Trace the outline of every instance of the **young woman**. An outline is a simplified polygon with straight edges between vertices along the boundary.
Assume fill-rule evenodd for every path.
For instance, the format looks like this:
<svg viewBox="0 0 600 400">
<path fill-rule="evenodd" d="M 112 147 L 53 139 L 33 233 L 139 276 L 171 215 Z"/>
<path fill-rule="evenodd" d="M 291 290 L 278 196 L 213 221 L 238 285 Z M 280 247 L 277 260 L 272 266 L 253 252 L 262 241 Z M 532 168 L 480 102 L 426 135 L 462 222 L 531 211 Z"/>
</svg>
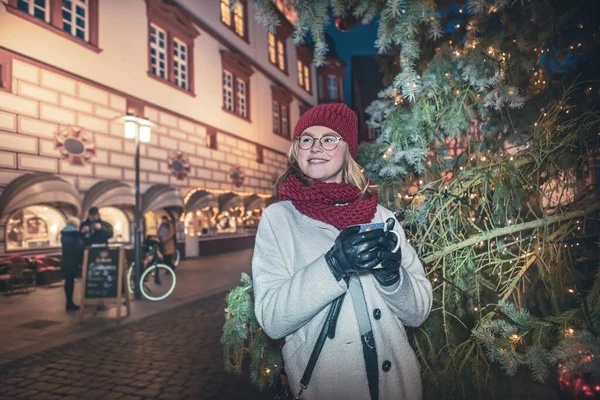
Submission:
<svg viewBox="0 0 600 400">
<path fill-rule="evenodd" d="M 302 390 L 302 399 L 383 399 L 420 399 L 422 394 L 419 364 L 406 336 L 404 326 L 419 326 L 429 315 L 432 299 L 432 290 L 421 263 L 391 211 L 377 204 L 377 193 L 372 189 L 360 166 L 354 160 L 358 146 L 357 115 L 344 104 L 324 104 L 312 108 L 301 117 L 294 131 L 293 143 L 288 153 L 289 167 L 279 179 L 276 186 L 280 201 L 268 207 L 263 214 L 258 228 L 252 265 L 256 316 L 265 333 L 274 339 L 286 337 L 283 354 L 285 371 L 294 397 Z M 317 359 L 310 380 L 302 379 L 316 344 L 323 336 L 323 326 L 327 322 L 329 327 L 336 312 L 337 317 Z M 359 232 L 358 225 L 384 222 L 388 228 Z"/>
</svg>

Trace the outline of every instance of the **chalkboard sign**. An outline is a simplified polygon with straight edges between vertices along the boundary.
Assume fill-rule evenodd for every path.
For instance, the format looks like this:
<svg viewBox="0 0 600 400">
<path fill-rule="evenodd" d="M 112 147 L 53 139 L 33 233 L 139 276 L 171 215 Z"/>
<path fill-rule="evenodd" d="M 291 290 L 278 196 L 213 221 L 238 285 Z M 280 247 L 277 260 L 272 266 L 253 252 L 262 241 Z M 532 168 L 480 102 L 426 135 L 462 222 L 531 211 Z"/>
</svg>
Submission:
<svg viewBox="0 0 600 400">
<path fill-rule="evenodd" d="M 125 304 L 127 311 L 127 316 L 131 314 L 130 302 L 128 293 L 124 285 L 127 280 L 125 268 L 125 252 L 123 247 L 113 247 L 103 246 L 101 247 L 93 247 L 85 250 L 82 268 L 82 287 L 80 304 L 81 304 L 79 319 L 81 323 L 84 319 L 84 311 L 87 305 L 99 305 L 116 304 L 117 309 L 117 325 L 121 316 L 121 307 Z M 93 310 L 93 315 L 96 315 L 97 308 L 95 306 Z"/>
<path fill-rule="evenodd" d="M 120 252 L 118 248 L 111 249 L 109 248 L 90 248 L 88 255 L 88 260 L 85 283 L 85 298 L 91 299 L 94 298 L 116 298 L 119 274 L 119 258 Z"/>
</svg>

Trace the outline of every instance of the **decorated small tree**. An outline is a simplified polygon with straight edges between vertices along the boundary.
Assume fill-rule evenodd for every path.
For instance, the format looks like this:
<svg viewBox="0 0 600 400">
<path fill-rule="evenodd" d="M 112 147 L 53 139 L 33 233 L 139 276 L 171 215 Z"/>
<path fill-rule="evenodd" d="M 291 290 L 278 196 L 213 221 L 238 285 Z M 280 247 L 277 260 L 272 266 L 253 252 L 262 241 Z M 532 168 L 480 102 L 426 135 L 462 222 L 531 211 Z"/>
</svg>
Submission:
<svg viewBox="0 0 600 400">
<path fill-rule="evenodd" d="M 386 73 L 395 75 L 392 83 L 369 108 L 370 124 L 383 130 L 376 143 L 363 145 L 359 151 L 359 161 L 380 186 L 380 202 L 397 211 L 407 235 L 423 261 L 434 288 L 435 299 L 431 315 L 422 327 L 411 331 L 412 342 L 422 365 L 426 398 L 465 398 L 530 396 L 557 390 L 570 390 L 579 395 L 600 395 L 599 337 L 600 328 L 599 223 L 600 204 L 592 173 L 598 158 L 600 121 L 596 109 L 599 84 L 589 80 L 596 69 L 588 67 L 598 55 L 600 35 L 597 2 L 482 0 L 446 3 L 421 0 L 335 1 L 296 0 L 287 5 L 296 11 L 295 41 L 311 36 L 315 49 L 315 62 L 320 63 L 327 51 L 323 33 L 331 13 L 338 18 L 355 18 L 367 24 L 379 15 L 377 50 L 383 54 L 397 54 L 397 62 L 386 65 Z M 280 362 L 278 344 L 265 337 L 252 314 L 251 281 L 246 276 L 243 286 L 232 291 L 223 339 L 228 360 L 240 371 L 242 353 L 252 358 L 253 380 L 263 385 L 276 376 Z M 277 24 L 272 0 L 258 0 L 258 17 L 271 29 Z"/>
</svg>

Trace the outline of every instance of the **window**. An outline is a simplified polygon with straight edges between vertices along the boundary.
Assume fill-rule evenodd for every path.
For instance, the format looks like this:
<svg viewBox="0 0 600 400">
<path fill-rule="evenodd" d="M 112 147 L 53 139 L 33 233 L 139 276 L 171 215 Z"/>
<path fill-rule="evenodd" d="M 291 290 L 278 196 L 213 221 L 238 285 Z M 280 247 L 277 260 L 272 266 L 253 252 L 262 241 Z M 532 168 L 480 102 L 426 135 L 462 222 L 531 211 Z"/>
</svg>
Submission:
<svg viewBox="0 0 600 400">
<path fill-rule="evenodd" d="M 66 225 L 66 221 L 64 215 L 59 211 L 53 207 L 41 205 L 37 205 L 24 208 L 11 215 L 7 223 L 6 232 L 6 250 L 31 249 L 58 247 L 61 245 L 60 238 L 60 232 Z"/>
<path fill-rule="evenodd" d="M 256 155 L 257 153 L 256 161 L 257 163 L 262 164 L 264 163 L 264 147 L 261 145 L 256 145 Z"/>
<path fill-rule="evenodd" d="M 152 70 L 152 74 L 160 77 L 164 79 L 167 77 L 167 44 L 166 46 L 167 40 L 166 32 L 155 25 L 151 25 L 150 31 L 151 33 L 150 46 Z"/>
<path fill-rule="evenodd" d="M 189 94 L 193 94 L 194 87 L 193 64 L 193 54 L 194 40 L 199 34 L 189 16 L 174 3 L 154 0 L 148 0 L 149 32 L 149 75 Z"/>
<path fill-rule="evenodd" d="M 240 116 L 244 118 L 247 118 L 246 95 L 246 82 L 240 79 L 237 79 L 237 111 Z"/>
<path fill-rule="evenodd" d="M 247 40 L 246 25 L 246 2 L 242 0 L 238 0 L 232 13 L 231 6 L 232 0 L 221 0 L 221 21 L 240 37 Z"/>
<path fill-rule="evenodd" d="M 276 134 L 281 135 L 281 128 L 280 107 L 280 103 L 276 101 L 273 101 L 273 108 L 272 112 L 273 118 L 273 132 Z"/>
<path fill-rule="evenodd" d="M 228 112 L 232 113 L 246 120 L 250 120 L 250 78 L 253 73 L 249 60 L 241 54 L 228 51 L 221 51 L 223 71 L 222 74 L 223 98 L 223 109 Z"/>
<path fill-rule="evenodd" d="M 213 130 L 207 130 L 206 139 L 206 147 L 210 149 L 216 150 L 218 149 L 217 142 L 217 132 Z"/>
<path fill-rule="evenodd" d="M 127 243 L 130 242 L 130 226 L 129 221 L 125 213 L 121 209 L 114 207 L 103 207 L 98 210 L 103 220 L 111 224 L 114 232 L 113 237 L 108 241 L 111 242 Z"/>
<path fill-rule="evenodd" d="M 287 72 L 286 64 L 285 43 L 285 39 L 276 35 L 277 34 L 270 33 L 268 34 L 269 56 L 269 61 L 278 68 L 282 71 Z"/>
<path fill-rule="evenodd" d="M 248 83 L 244 80 L 235 76 L 233 73 L 227 70 L 223 70 L 223 100 L 224 108 L 228 111 L 236 114 L 243 118 L 248 119 L 247 94 L 247 89 Z M 235 81 L 235 87 L 233 86 Z"/>
<path fill-rule="evenodd" d="M 87 28 L 89 25 L 88 18 L 89 12 L 86 0 L 63 0 L 62 8 L 63 26 L 64 31 L 80 39 L 87 41 L 89 40 L 89 31 Z"/>
<path fill-rule="evenodd" d="M 50 16 L 48 0 L 18 0 L 17 7 L 18 9 L 31 15 L 36 18 L 46 22 L 50 22 Z"/>
<path fill-rule="evenodd" d="M 281 86 L 272 86 L 272 111 L 273 133 L 288 139 L 291 137 L 290 132 L 290 105 L 292 98 L 291 93 L 285 88 Z"/>
<path fill-rule="evenodd" d="M 296 47 L 297 51 L 297 64 L 298 82 L 299 86 L 311 94 L 312 90 L 311 85 L 312 85 L 311 72 L 311 66 L 313 55 L 312 50 L 303 44 Z"/>
<path fill-rule="evenodd" d="M 233 94 L 233 82 L 234 78 L 232 73 L 226 70 L 223 70 L 223 81 L 224 107 L 229 111 L 234 111 Z"/>
<path fill-rule="evenodd" d="M 300 86 L 301 87 L 308 92 L 311 92 L 311 83 L 310 70 L 309 66 L 305 64 L 300 60 L 298 60 L 298 82 Z"/>
<path fill-rule="evenodd" d="M 97 52 L 101 51 L 98 47 L 98 0 L 8 0 L 8 11 L 61 35 L 62 36 L 85 46 Z"/>
<path fill-rule="evenodd" d="M 344 61 L 335 57 L 327 56 L 324 65 L 319 67 L 318 78 L 317 76 L 318 83 L 317 87 L 319 103 L 338 102 L 344 102 L 344 94 L 342 88 L 343 78 L 345 74 L 345 65 Z"/>
<path fill-rule="evenodd" d="M 184 43 L 177 39 L 174 39 L 174 70 L 176 85 L 186 90 L 188 89 L 188 76 L 187 51 L 187 47 Z"/>
<path fill-rule="evenodd" d="M 337 76 L 333 75 L 329 75 L 327 78 L 327 88 L 328 96 L 330 101 L 334 101 L 338 100 L 338 81 Z"/>
</svg>

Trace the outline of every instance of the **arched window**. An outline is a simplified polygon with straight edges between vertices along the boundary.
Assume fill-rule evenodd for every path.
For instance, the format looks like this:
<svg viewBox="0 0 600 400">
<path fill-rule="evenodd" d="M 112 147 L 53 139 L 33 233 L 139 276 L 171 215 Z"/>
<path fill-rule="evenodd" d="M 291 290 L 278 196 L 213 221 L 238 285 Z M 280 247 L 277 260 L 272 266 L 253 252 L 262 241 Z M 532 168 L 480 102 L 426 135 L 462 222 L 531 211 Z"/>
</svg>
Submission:
<svg viewBox="0 0 600 400">
<path fill-rule="evenodd" d="M 114 232 L 113 237 L 108 241 L 111 242 L 122 243 L 126 243 L 130 242 L 131 235 L 130 234 L 130 226 L 129 221 L 126 214 L 121 209 L 114 207 L 103 207 L 99 209 L 101 219 L 111 224 Z"/>
<path fill-rule="evenodd" d="M 6 245 L 7 250 L 33 249 L 44 248 L 60 247 L 60 231 L 66 226 L 66 220 L 64 215 L 58 210 L 52 207 L 43 205 L 37 205 L 24 208 L 13 213 L 8 220 L 6 228 Z"/>
</svg>

